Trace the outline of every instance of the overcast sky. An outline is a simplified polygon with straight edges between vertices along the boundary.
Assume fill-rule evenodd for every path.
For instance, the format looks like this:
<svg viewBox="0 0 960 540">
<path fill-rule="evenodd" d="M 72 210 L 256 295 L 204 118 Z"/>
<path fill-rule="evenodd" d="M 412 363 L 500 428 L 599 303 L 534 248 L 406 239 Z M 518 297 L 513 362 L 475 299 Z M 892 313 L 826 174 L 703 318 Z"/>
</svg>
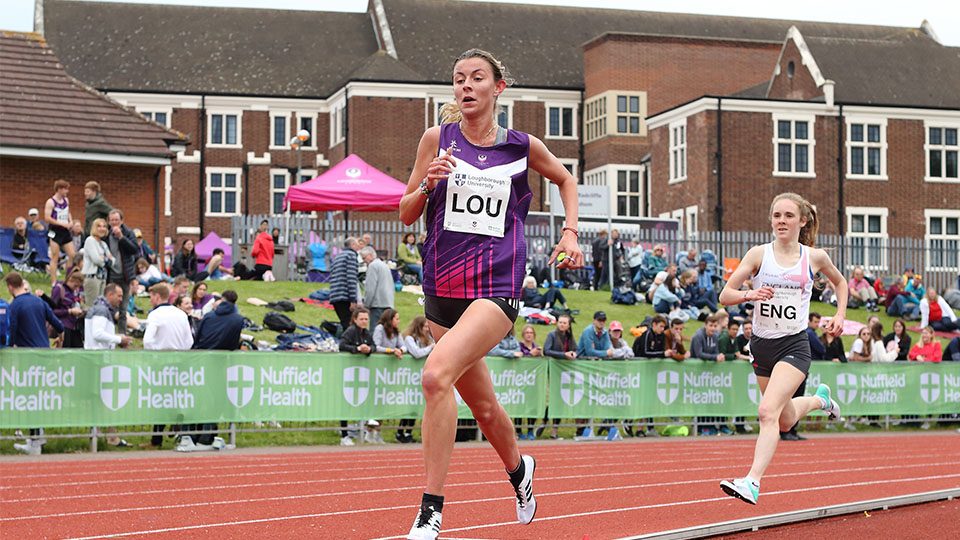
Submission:
<svg viewBox="0 0 960 540">
<path fill-rule="evenodd" d="M 778 2 L 767 0 L 675 0 L 671 2 L 640 0 L 528 0 L 524 3 L 560 5 L 739 16 L 914 27 L 919 27 L 924 18 L 930 22 L 943 44 L 960 47 L 960 0 L 810 0 L 799 2 Z M 276 0 L 123 0 L 132 3 L 148 3 L 305 10 L 353 11 L 361 12 L 366 10 L 367 0 L 286 0 L 278 5 Z M 33 29 L 34 0 L 1 0 L 4 14 L 0 29 L 28 31 Z"/>
</svg>

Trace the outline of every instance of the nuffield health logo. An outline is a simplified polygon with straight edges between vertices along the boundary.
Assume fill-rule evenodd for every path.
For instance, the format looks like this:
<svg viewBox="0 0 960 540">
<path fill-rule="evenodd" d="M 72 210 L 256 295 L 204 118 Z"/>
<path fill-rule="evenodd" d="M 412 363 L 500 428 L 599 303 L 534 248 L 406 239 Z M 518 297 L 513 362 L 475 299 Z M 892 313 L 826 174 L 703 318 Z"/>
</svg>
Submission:
<svg viewBox="0 0 960 540">
<path fill-rule="evenodd" d="M 656 391 L 658 399 L 665 405 L 670 405 L 675 401 L 679 393 L 680 381 L 679 373 L 675 371 L 662 371 L 657 373 L 657 382 Z"/>
<path fill-rule="evenodd" d="M 841 373 L 837 375 L 837 399 L 843 404 L 850 404 L 856 397 L 858 393 L 858 383 L 856 375 L 849 373 Z"/>
<path fill-rule="evenodd" d="M 352 366 L 344 369 L 343 374 L 343 395 L 347 402 L 352 406 L 357 407 L 364 403 L 367 398 L 369 393 L 370 377 L 370 370 L 364 367 Z"/>
<path fill-rule="evenodd" d="M 227 368 L 226 373 L 226 390 L 228 399 L 235 407 L 240 408 L 244 407 L 252 399 L 254 392 L 255 371 L 253 367 L 242 365 L 235 365 Z"/>
<path fill-rule="evenodd" d="M 748 375 L 747 389 L 748 387 L 748 395 L 750 399 L 753 403 L 758 405 L 762 395 L 758 384 L 756 375 L 753 372 Z"/>
<path fill-rule="evenodd" d="M 103 404 L 111 410 L 116 411 L 123 407 L 129 400 L 131 393 L 131 368 L 124 366 L 115 366 L 103 366 L 100 371 L 100 396 Z"/>
<path fill-rule="evenodd" d="M 583 372 L 565 371 L 560 374 L 560 390 L 562 399 L 568 406 L 575 406 L 582 398 L 584 394 L 584 376 Z"/>
<path fill-rule="evenodd" d="M 929 404 L 935 403 L 939 399 L 941 391 L 941 386 L 940 375 L 937 373 L 922 373 L 920 379 L 920 390 L 923 401 Z"/>
</svg>

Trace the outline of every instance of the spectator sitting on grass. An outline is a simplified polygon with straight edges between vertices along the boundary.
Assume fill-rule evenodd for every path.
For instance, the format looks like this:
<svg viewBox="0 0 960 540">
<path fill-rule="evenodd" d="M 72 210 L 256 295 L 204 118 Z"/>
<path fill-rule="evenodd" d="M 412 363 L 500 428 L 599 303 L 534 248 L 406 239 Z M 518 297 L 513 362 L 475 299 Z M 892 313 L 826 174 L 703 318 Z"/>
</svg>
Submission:
<svg viewBox="0 0 960 540">
<path fill-rule="evenodd" d="M 841 339 L 839 336 L 835 336 L 824 330 L 821 334 L 820 338 L 826 349 L 825 360 L 842 363 L 846 363 L 848 358 Z"/>
<path fill-rule="evenodd" d="M 154 265 L 150 264 L 148 260 L 144 258 L 139 258 L 136 262 L 137 279 L 142 291 L 149 289 L 154 284 L 162 282 L 167 282 L 171 283 L 175 280 L 167 275 L 160 272 L 158 268 Z"/>
<path fill-rule="evenodd" d="M 666 270 L 668 264 L 664 257 L 664 246 L 661 244 L 654 247 L 652 253 L 647 257 L 643 264 L 644 268 L 644 273 L 648 276 L 655 276 L 660 272 Z"/>
<path fill-rule="evenodd" d="M 651 302 L 656 313 L 666 314 L 679 307 L 681 299 L 676 295 L 677 289 L 676 280 L 668 279 L 665 283 L 656 287 Z"/>
<path fill-rule="evenodd" d="M 226 267 L 223 263 L 225 255 L 223 248 L 215 248 L 210 258 L 206 264 L 206 270 L 209 274 L 209 279 L 216 280 L 228 280 L 239 279 L 234 276 L 234 272 L 232 268 Z"/>
<path fill-rule="evenodd" d="M 206 282 L 200 281 L 194 284 L 190 293 L 190 297 L 192 304 L 192 315 L 198 319 L 213 311 L 216 295 L 207 293 L 208 288 Z"/>
<path fill-rule="evenodd" d="M 406 350 L 416 359 L 426 358 L 432 351 L 434 346 L 434 342 L 429 327 L 429 323 L 423 315 L 418 315 L 409 323 L 403 334 Z"/>
<path fill-rule="evenodd" d="M 423 278 L 422 261 L 422 257 L 416 243 L 416 235 L 412 232 L 408 232 L 403 235 L 402 241 L 397 248 L 397 259 L 402 269 L 410 273 L 417 275 L 419 282 L 422 283 Z"/>
<path fill-rule="evenodd" d="M 400 315 L 394 308 L 389 308 L 384 310 L 378 321 L 373 333 L 373 338 L 376 348 L 376 352 L 381 353 L 394 354 L 399 360 L 405 351 L 405 346 L 403 338 L 400 334 L 399 325 Z"/>
<path fill-rule="evenodd" d="M 198 269 L 199 260 L 195 250 L 195 245 L 193 240 L 188 238 L 183 241 L 179 250 L 174 259 L 171 270 L 171 275 L 175 277 L 185 276 L 192 281 L 201 281 L 206 279 L 209 275 L 206 271 L 200 272 Z"/>
<path fill-rule="evenodd" d="M 944 332 L 957 332 L 960 328 L 960 324 L 956 315 L 951 307 L 932 285 L 927 289 L 926 294 L 920 302 L 921 327 L 931 326 L 934 330 Z"/>
<path fill-rule="evenodd" d="M 174 300 L 179 296 L 188 294 L 192 285 L 192 283 L 187 276 L 181 275 L 174 280 L 172 287 L 168 288 L 169 292 L 168 303 L 173 304 Z"/>
<path fill-rule="evenodd" d="M 243 318 L 238 311 L 236 304 L 238 299 L 237 293 L 232 290 L 224 290 L 219 301 L 214 301 L 214 307 L 212 311 L 203 316 L 197 325 L 194 349 L 221 350 L 239 350 L 241 335 L 243 327 Z"/>
<path fill-rule="evenodd" d="M 544 294 L 539 294 L 535 277 L 529 275 L 524 278 L 521 299 L 525 307 L 535 307 L 541 309 L 549 309 L 556 306 L 558 302 L 565 309 L 567 309 L 566 300 L 561 291 L 557 288 L 550 284 Z"/>
<path fill-rule="evenodd" d="M 647 299 L 649 303 L 653 304 L 652 298 L 657 288 L 665 282 L 674 282 L 674 290 L 680 286 L 677 277 L 677 265 L 673 264 L 669 264 L 665 270 L 658 273 L 654 278 L 653 284 L 649 288 L 646 293 Z"/>
<path fill-rule="evenodd" d="M 943 353 L 942 358 L 945 361 L 949 361 L 960 362 L 960 337 L 955 337 L 951 339 Z"/>
</svg>

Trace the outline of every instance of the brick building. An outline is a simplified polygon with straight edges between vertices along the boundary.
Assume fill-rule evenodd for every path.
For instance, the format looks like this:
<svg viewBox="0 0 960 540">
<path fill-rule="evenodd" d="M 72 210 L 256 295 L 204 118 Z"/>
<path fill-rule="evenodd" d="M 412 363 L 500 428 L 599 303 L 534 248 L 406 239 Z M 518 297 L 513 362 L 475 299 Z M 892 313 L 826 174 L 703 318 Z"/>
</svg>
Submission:
<svg viewBox="0 0 960 540">
<path fill-rule="evenodd" d="M 27 33 L 0 32 L 0 145 L 0 223 L 11 228 L 16 217 L 25 216 L 30 207 L 41 209 L 54 192 L 54 181 L 64 179 L 71 183 L 70 207 L 73 220 L 84 222 L 83 185 L 89 181 L 97 181 L 111 204 L 124 212 L 132 226 L 140 228 L 149 244 L 156 245 L 159 238 L 158 215 L 156 203 L 161 171 L 189 142 L 187 137 L 155 124 L 68 75 L 41 36 Z"/>
<path fill-rule="evenodd" d="M 662 201 L 648 174 L 651 145 L 645 118 L 706 94 L 725 94 L 769 80 L 787 29 L 794 25 L 811 37 L 885 40 L 914 30 L 900 28 L 612 10 L 437 0 L 370 0 L 367 13 L 305 12 L 46 0 L 44 18 L 47 37 L 78 76 L 123 103 L 164 124 L 191 135 L 194 145 L 162 173 L 161 226 L 166 236 L 196 235 L 212 230 L 228 238 L 230 215 L 281 212 L 278 202 L 287 186 L 320 173 L 352 152 L 400 181 L 407 182 L 422 130 L 436 123 L 438 107 L 453 98 L 449 75 L 454 57 L 469 47 L 491 50 L 510 70 L 517 83 L 502 94 L 500 124 L 537 136 L 584 183 L 608 186 L 612 216 L 655 217 L 675 203 Z M 313 134 L 311 145 L 302 149 L 301 179 L 295 178 L 297 156 L 285 142 L 302 126 Z M 531 173 L 532 210 L 550 210 L 544 182 Z M 712 209 L 688 204 L 679 215 L 693 231 Z"/>
<path fill-rule="evenodd" d="M 889 237 L 924 238 L 930 250 L 926 267 L 959 270 L 957 249 L 960 244 L 960 178 L 958 174 L 958 131 L 960 127 L 960 96 L 954 91 L 960 84 L 960 49 L 942 46 L 921 33 L 904 33 L 891 40 L 810 38 L 794 27 L 787 31 L 767 81 L 733 94 L 702 96 L 648 118 L 651 147 L 651 185 L 657 194 L 652 212 L 664 215 L 699 208 L 700 230 L 766 230 L 771 198 L 783 191 L 796 191 L 817 206 L 822 232 L 861 239 L 864 246 L 878 246 Z M 866 250 L 854 260 L 885 269 L 884 249 Z"/>
</svg>

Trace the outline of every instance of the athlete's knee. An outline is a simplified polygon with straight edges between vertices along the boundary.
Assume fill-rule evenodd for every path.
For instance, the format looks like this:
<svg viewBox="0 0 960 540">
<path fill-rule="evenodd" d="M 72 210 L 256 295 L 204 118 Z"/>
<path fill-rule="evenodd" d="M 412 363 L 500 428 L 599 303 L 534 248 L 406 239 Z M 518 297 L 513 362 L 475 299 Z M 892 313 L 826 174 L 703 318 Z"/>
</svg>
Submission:
<svg viewBox="0 0 960 540">
<path fill-rule="evenodd" d="M 484 400 L 480 402 L 470 403 L 469 405 L 474 418 L 481 424 L 486 424 L 495 420 L 499 414 L 500 406 L 498 402 L 495 400 Z"/>
<path fill-rule="evenodd" d="M 761 401 L 758 410 L 758 419 L 761 424 L 779 422 L 780 413 L 782 412 L 782 409 L 778 409 L 770 406 L 770 404 Z"/>
<path fill-rule="evenodd" d="M 453 385 L 451 381 L 437 370 L 427 368 L 424 370 L 422 378 L 422 386 L 425 398 L 429 400 L 450 391 Z"/>
</svg>

